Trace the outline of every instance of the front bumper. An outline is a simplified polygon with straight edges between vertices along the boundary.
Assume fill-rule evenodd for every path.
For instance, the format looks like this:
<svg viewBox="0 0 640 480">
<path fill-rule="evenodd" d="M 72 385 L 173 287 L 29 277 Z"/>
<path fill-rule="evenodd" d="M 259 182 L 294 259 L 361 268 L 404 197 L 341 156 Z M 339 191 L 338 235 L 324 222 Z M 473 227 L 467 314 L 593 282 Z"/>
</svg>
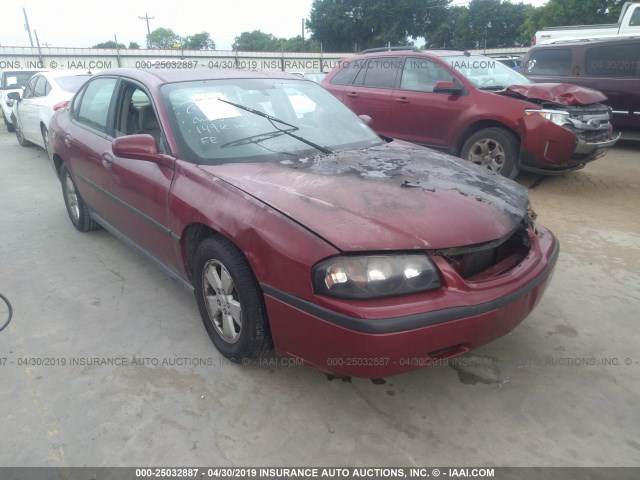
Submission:
<svg viewBox="0 0 640 480">
<path fill-rule="evenodd" d="M 601 157 L 620 140 L 621 133 L 611 134 L 603 133 L 601 138 L 591 141 L 583 139 L 567 128 L 555 124 L 537 115 L 530 115 L 523 119 L 524 123 L 521 128 L 521 150 L 518 164 L 520 169 L 536 173 L 549 174 L 559 174 L 582 168 L 589 162 Z"/>
<path fill-rule="evenodd" d="M 537 236 L 533 236 L 532 250 L 521 264 L 505 275 L 476 284 L 469 283 L 443 270 L 444 286 L 438 298 L 415 300 L 375 309 L 352 302 L 350 313 L 291 296 L 266 285 L 262 285 L 276 351 L 283 356 L 300 358 L 307 364 L 332 374 L 370 378 L 380 378 L 423 367 L 466 352 L 505 335 L 528 316 L 540 299 L 550 280 L 559 253 L 559 243 L 548 230 L 540 228 Z M 382 310 L 385 316 L 377 318 Z"/>
</svg>

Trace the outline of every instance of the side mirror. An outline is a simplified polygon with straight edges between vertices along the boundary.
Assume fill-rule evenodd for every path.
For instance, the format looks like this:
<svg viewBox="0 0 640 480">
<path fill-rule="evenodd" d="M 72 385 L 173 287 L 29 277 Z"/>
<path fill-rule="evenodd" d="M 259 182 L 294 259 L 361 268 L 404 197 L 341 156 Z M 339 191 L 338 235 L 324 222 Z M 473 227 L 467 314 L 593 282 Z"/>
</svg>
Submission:
<svg viewBox="0 0 640 480">
<path fill-rule="evenodd" d="M 20 93 L 16 92 L 11 92 L 7 94 L 7 98 L 11 99 L 18 102 L 22 99 L 21 98 Z"/>
<path fill-rule="evenodd" d="M 447 93 L 453 95 L 458 95 L 462 93 L 463 89 L 459 85 L 452 81 L 437 81 L 433 89 L 433 93 Z"/>
<path fill-rule="evenodd" d="M 159 153 L 155 139 L 150 134 L 136 134 L 115 138 L 112 144 L 112 150 L 115 156 L 120 157 L 151 162 L 167 168 L 174 169 L 174 159 L 170 156 Z"/>
<path fill-rule="evenodd" d="M 371 126 L 372 124 L 372 117 L 368 115 L 359 115 L 358 117 L 362 120 L 368 125 Z"/>
</svg>

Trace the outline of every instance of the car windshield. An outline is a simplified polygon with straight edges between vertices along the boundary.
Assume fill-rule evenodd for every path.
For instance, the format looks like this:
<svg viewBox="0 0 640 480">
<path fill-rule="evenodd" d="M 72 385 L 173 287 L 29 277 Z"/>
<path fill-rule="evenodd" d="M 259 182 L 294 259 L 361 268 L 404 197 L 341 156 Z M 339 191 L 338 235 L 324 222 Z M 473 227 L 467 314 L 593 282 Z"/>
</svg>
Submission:
<svg viewBox="0 0 640 480">
<path fill-rule="evenodd" d="M 63 90 L 70 93 L 74 93 L 78 91 L 83 84 L 92 76 L 90 75 L 73 75 L 69 76 L 65 76 L 55 77 L 55 81 L 60 87 Z"/>
<path fill-rule="evenodd" d="M 532 84 L 530 80 L 505 65 L 494 59 L 482 56 L 454 56 L 444 58 L 445 61 L 480 89 L 493 90 L 498 90 L 513 85 Z"/>
<path fill-rule="evenodd" d="M 17 89 L 26 86 L 28 80 L 38 71 L 15 71 L 13 72 L 4 72 L 2 76 L 2 87 L 6 89 Z"/>
<path fill-rule="evenodd" d="M 273 79 L 220 79 L 204 81 L 166 84 L 161 89 L 183 158 L 194 163 L 212 164 L 238 162 L 276 161 L 296 158 L 321 152 L 368 147 L 382 143 L 381 139 L 360 119 L 329 93 L 315 83 L 299 80 Z"/>
</svg>

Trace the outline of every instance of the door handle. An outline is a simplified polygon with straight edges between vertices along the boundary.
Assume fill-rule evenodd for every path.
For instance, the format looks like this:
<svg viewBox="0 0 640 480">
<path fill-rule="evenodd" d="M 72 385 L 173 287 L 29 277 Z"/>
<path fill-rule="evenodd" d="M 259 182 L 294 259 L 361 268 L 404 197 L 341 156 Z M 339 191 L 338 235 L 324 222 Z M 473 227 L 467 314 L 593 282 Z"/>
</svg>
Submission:
<svg viewBox="0 0 640 480">
<path fill-rule="evenodd" d="M 354 98 L 356 98 L 360 95 L 358 93 L 354 92 L 350 92 L 346 94 L 348 97 Z"/>
<path fill-rule="evenodd" d="M 108 153 L 103 153 L 102 158 L 102 163 L 105 168 L 111 168 L 114 159 L 112 155 Z"/>
<path fill-rule="evenodd" d="M 396 102 L 401 103 L 410 103 L 410 100 L 406 97 L 399 97 L 395 99 Z"/>
</svg>

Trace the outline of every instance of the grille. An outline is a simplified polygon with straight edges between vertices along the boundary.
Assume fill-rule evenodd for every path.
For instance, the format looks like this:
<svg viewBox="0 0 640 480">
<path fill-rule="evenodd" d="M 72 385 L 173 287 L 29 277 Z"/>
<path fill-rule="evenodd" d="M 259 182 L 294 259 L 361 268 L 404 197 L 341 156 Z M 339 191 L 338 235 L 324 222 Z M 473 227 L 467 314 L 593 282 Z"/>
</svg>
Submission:
<svg viewBox="0 0 640 480">
<path fill-rule="evenodd" d="M 479 281 L 501 275 L 511 270 L 527 256 L 531 247 L 527 227 L 523 225 L 513 233 L 498 241 L 487 244 L 449 250 L 442 255 L 461 277 L 470 281 Z"/>
</svg>

